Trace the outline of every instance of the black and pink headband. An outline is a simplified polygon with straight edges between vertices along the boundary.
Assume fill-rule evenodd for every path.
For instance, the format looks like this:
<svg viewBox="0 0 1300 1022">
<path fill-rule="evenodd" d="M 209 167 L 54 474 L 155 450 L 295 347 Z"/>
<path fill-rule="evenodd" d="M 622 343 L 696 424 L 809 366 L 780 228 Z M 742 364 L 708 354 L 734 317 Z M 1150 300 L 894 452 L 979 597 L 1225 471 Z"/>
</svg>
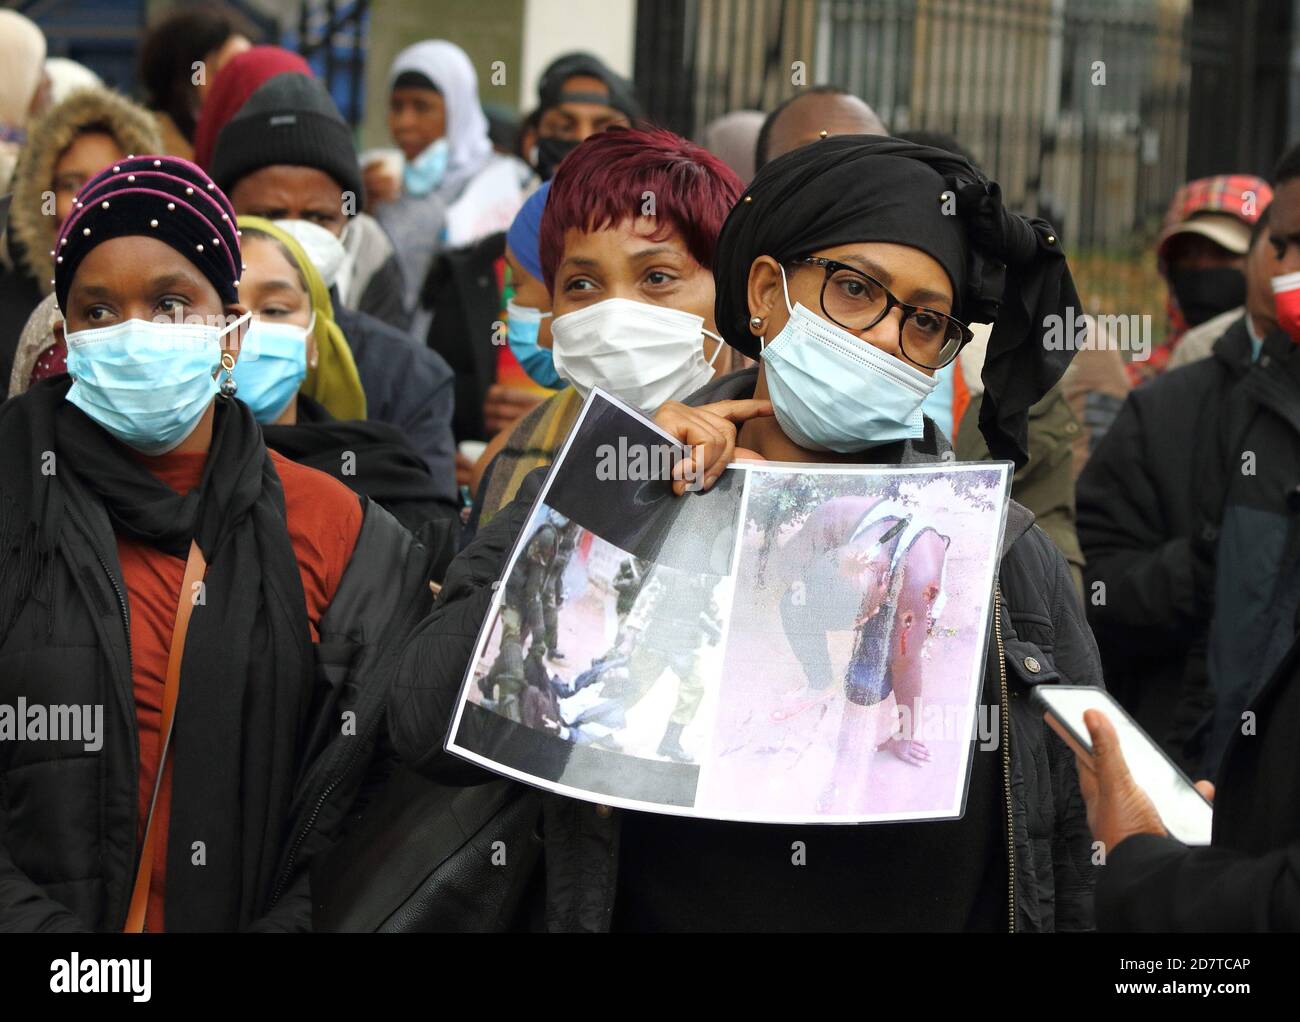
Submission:
<svg viewBox="0 0 1300 1022">
<path fill-rule="evenodd" d="M 186 257 L 211 282 L 224 303 L 233 304 L 238 300 L 237 284 L 242 271 L 236 215 L 227 197 L 197 165 L 183 159 L 162 155 L 131 156 L 96 175 L 81 189 L 55 243 L 55 292 L 60 309 L 66 309 L 67 294 L 79 263 L 96 245 L 114 238 L 139 235 L 155 237 Z"/>
</svg>

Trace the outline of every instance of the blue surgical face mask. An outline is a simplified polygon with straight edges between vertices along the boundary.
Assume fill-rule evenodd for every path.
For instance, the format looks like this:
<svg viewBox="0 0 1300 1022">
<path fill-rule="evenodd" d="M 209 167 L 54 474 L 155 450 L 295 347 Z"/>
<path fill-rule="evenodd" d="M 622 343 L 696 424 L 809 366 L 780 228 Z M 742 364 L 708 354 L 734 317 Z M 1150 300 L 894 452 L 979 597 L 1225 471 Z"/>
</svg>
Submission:
<svg viewBox="0 0 1300 1022">
<path fill-rule="evenodd" d="M 307 373 L 307 347 L 315 316 L 314 311 L 308 327 L 254 318 L 241 344 L 240 356 L 233 372 L 238 398 L 248 405 L 258 423 L 267 424 L 275 422 L 297 396 L 298 390 Z"/>
<path fill-rule="evenodd" d="M 154 322 L 132 319 L 106 327 L 81 330 L 66 334 L 68 371 L 74 382 L 67 395 L 68 400 L 118 440 L 151 457 L 173 450 L 194 431 L 218 390 L 217 378 L 222 352 L 221 337 L 248 319 L 246 315 L 224 330 L 214 326 Z"/>
<path fill-rule="evenodd" d="M 932 419 L 947 438 L 952 439 L 955 424 L 953 418 L 954 375 L 958 370 L 958 363 L 955 361 L 934 372 L 935 388 L 925 399 L 922 405 L 922 413 Z"/>
<path fill-rule="evenodd" d="M 799 446 L 809 450 L 854 453 L 899 440 L 920 438 L 924 431 L 922 403 L 936 387 L 935 379 L 797 304 L 791 308 L 782 267 L 783 288 L 790 317 L 785 327 L 762 351 L 766 379 L 776 418 L 784 433 Z"/>
<path fill-rule="evenodd" d="M 412 160 L 405 161 L 403 172 L 403 187 L 406 194 L 416 197 L 421 197 L 427 195 L 437 188 L 445 175 L 450 153 L 449 144 L 445 136 L 435 141 Z"/>
<path fill-rule="evenodd" d="M 552 313 L 517 305 L 510 299 L 507 303 L 507 337 L 510 349 L 530 378 L 541 386 L 560 390 L 568 385 L 559 375 L 554 366 L 552 350 L 539 346 L 538 336 L 542 319 L 550 317 Z"/>
</svg>

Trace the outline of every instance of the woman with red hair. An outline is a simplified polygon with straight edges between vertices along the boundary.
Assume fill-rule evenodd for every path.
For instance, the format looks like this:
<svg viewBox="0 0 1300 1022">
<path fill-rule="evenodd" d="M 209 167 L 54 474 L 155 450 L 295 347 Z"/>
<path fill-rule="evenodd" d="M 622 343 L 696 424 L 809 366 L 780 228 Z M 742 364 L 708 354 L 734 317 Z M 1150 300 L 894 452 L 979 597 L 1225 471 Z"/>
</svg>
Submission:
<svg viewBox="0 0 1300 1022">
<path fill-rule="evenodd" d="M 549 463 L 564 441 L 588 392 L 595 386 L 649 413 L 668 400 L 680 400 L 734 366 L 713 321 L 714 298 L 713 261 L 718 232 L 744 186 L 732 170 L 704 149 L 664 129 L 614 127 L 583 142 L 563 162 L 554 177 L 541 222 L 538 245 L 544 284 L 552 299 L 553 358 L 558 375 L 569 384 L 491 442 L 477 466 L 483 474 L 476 504 L 477 522 L 485 522 L 516 493 L 520 480 L 532 469 Z"/>
</svg>

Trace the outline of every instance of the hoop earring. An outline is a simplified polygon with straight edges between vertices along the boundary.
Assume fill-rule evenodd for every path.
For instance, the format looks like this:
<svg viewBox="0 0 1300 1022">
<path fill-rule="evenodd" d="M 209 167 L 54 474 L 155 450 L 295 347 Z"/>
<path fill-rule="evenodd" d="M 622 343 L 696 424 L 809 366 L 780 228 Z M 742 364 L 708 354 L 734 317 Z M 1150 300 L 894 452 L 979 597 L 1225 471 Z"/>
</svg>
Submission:
<svg viewBox="0 0 1300 1022">
<path fill-rule="evenodd" d="M 237 383 L 233 376 L 233 370 L 235 363 L 235 359 L 228 351 L 221 355 L 221 368 L 227 374 L 220 384 L 219 389 L 221 396 L 227 399 L 233 399 L 237 391 Z"/>
</svg>

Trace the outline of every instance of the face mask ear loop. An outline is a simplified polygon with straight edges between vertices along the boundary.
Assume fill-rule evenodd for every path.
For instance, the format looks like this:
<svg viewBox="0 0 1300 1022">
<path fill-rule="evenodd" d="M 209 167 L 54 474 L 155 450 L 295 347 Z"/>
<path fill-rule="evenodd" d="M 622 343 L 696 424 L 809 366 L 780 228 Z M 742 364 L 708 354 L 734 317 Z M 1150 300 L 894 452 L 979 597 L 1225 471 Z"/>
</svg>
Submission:
<svg viewBox="0 0 1300 1022">
<path fill-rule="evenodd" d="M 711 337 L 717 342 L 713 355 L 707 360 L 707 364 L 710 369 L 713 368 L 725 343 L 723 339 L 718 335 L 706 329 L 702 331 L 704 335 Z"/>
<path fill-rule="evenodd" d="M 234 322 L 219 332 L 218 339 L 224 338 L 229 333 L 237 329 L 243 324 L 252 318 L 253 312 L 250 310 Z"/>
<path fill-rule="evenodd" d="M 788 287 L 786 274 L 783 265 L 778 264 L 782 276 L 783 292 L 784 301 L 788 312 L 792 317 L 794 313 L 794 309 L 791 304 L 788 292 Z"/>
<path fill-rule="evenodd" d="M 507 304 L 507 319 L 513 311 L 518 317 L 521 313 L 525 314 L 522 318 L 529 318 L 526 314 L 530 313 L 535 314 L 537 321 L 553 317 L 553 311 L 543 311 L 530 307 L 522 306 L 517 304 L 514 299 L 510 299 Z"/>
<path fill-rule="evenodd" d="M 777 263 L 781 274 L 783 290 L 783 298 L 789 315 L 794 316 L 794 309 L 791 304 L 788 292 L 788 284 L 786 275 L 783 264 Z M 764 335 L 760 337 L 760 356 L 765 349 L 766 343 L 766 337 Z"/>
<path fill-rule="evenodd" d="M 226 346 L 222 339 L 229 333 L 236 330 L 253 317 L 253 312 L 250 310 L 237 320 L 218 333 L 217 337 L 220 347 L 224 350 Z M 233 375 L 228 368 L 226 381 L 222 384 L 224 388 L 228 383 L 231 388 L 228 394 L 224 389 L 222 392 L 224 396 L 233 396 L 235 383 Z M 223 359 L 228 352 L 224 352 Z"/>
</svg>

